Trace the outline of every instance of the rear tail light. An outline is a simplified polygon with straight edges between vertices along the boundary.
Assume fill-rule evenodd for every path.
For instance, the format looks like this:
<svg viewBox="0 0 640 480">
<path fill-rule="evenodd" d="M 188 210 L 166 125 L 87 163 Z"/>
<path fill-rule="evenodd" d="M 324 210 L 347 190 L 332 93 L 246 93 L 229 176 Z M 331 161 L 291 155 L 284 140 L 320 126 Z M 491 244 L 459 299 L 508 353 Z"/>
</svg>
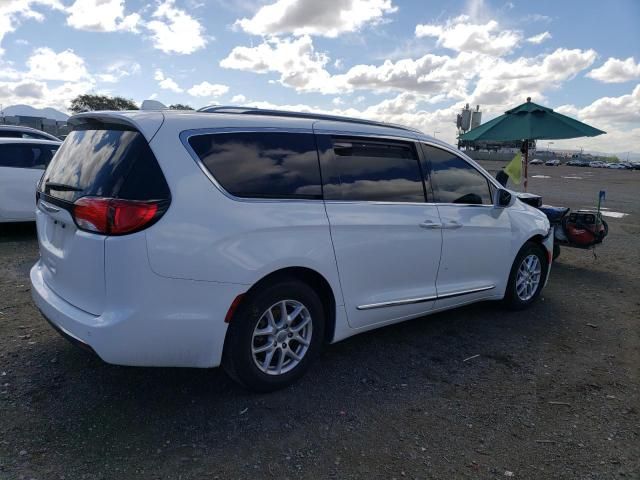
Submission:
<svg viewBox="0 0 640 480">
<path fill-rule="evenodd" d="M 81 230 L 107 235 L 121 235 L 136 232 L 148 227 L 157 221 L 167 209 L 168 201 L 146 201 L 128 200 L 99 197 L 82 197 L 75 202 L 73 208 L 73 217 L 76 224 Z"/>
</svg>

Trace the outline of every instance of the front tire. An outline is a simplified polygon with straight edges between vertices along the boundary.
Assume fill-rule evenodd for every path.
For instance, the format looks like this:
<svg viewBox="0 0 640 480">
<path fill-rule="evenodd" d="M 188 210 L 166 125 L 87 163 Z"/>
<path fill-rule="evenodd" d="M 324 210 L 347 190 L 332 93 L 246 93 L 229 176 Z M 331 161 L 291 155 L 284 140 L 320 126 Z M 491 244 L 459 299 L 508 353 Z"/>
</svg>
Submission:
<svg viewBox="0 0 640 480">
<path fill-rule="evenodd" d="M 539 296 L 544 285 L 548 269 L 548 263 L 546 251 L 542 245 L 530 241 L 525 244 L 518 253 L 511 269 L 509 280 L 504 300 L 506 305 L 513 310 L 521 310 L 531 305 Z"/>
<path fill-rule="evenodd" d="M 283 388 L 293 383 L 303 375 L 319 352 L 324 338 L 325 313 L 320 299 L 313 289 L 306 284 L 294 279 L 289 280 L 285 279 L 251 292 L 242 304 L 230 322 L 223 356 L 223 367 L 230 376 L 247 389 L 260 392 L 267 392 Z"/>
</svg>

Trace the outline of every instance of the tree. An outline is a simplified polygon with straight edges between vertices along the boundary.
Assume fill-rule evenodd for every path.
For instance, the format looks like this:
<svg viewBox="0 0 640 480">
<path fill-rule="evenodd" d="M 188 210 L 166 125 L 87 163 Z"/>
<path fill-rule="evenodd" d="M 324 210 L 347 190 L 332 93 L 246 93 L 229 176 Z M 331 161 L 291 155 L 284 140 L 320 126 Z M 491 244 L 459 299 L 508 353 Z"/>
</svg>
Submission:
<svg viewBox="0 0 640 480">
<path fill-rule="evenodd" d="M 170 109 L 177 110 L 194 110 L 191 106 L 184 104 L 173 104 L 169 106 Z"/>
<path fill-rule="evenodd" d="M 79 113 L 88 111 L 105 110 L 139 110 L 138 106 L 132 100 L 117 96 L 113 97 L 102 95 L 84 94 L 76 97 L 72 100 L 69 109 L 72 113 Z"/>
</svg>

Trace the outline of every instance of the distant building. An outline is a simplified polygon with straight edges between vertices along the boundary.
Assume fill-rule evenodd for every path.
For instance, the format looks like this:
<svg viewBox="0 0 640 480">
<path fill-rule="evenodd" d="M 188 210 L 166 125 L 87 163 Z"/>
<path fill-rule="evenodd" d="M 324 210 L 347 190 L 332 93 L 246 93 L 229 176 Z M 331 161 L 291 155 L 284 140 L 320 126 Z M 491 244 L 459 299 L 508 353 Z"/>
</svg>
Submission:
<svg viewBox="0 0 640 480">
<path fill-rule="evenodd" d="M 69 133 L 70 129 L 66 121 L 59 121 L 43 117 L 19 115 L 15 115 L 13 116 L 0 116 L 0 124 L 23 126 L 29 127 L 44 131 L 53 135 L 61 139 Z"/>
</svg>

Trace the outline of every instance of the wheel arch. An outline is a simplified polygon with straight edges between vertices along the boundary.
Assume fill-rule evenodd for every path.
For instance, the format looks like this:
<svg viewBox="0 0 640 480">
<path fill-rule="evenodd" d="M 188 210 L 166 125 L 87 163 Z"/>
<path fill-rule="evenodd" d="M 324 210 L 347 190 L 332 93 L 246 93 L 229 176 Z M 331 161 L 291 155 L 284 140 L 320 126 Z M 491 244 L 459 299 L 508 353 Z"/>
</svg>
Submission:
<svg viewBox="0 0 640 480">
<path fill-rule="evenodd" d="M 249 289 L 243 296 L 241 303 L 245 301 L 252 293 L 257 291 L 266 285 L 276 282 L 283 279 L 295 279 L 308 285 L 317 292 L 323 305 L 325 311 L 326 321 L 325 325 L 324 342 L 329 344 L 333 339 L 335 334 L 336 316 L 336 301 L 335 294 L 330 284 L 324 276 L 315 270 L 307 267 L 295 266 L 278 269 L 264 276 L 252 285 Z"/>
</svg>

